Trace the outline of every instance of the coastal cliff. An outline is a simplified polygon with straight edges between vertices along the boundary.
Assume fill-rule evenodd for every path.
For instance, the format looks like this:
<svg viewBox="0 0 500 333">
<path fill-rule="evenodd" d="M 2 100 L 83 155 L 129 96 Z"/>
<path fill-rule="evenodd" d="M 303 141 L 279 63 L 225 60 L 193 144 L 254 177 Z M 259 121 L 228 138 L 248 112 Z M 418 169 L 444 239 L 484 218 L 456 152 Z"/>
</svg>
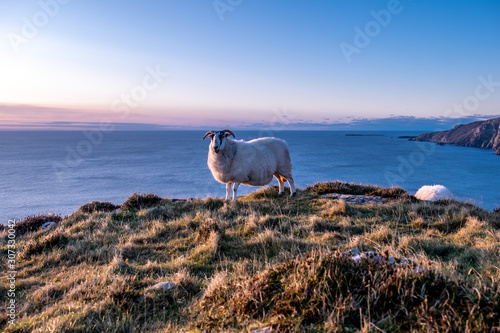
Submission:
<svg viewBox="0 0 500 333">
<path fill-rule="evenodd" d="M 424 133 L 416 138 L 417 141 L 426 141 L 449 144 L 454 144 L 459 146 L 476 147 L 494 149 L 500 156 L 500 118 L 495 118 L 484 121 L 479 121 L 461 125 L 457 125 L 452 129 L 444 131 Z"/>
</svg>

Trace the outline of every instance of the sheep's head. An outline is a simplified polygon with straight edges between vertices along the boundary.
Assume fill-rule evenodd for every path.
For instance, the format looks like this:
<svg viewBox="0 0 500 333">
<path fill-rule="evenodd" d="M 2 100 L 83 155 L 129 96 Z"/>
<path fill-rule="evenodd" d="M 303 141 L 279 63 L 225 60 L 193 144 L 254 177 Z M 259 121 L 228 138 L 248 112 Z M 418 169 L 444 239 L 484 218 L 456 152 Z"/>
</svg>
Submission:
<svg viewBox="0 0 500 333">
<path fill-rule="evenodd" d="M 208 131 L 203 138 L 204 139 L 208 136 L 209 136 L 211 140 L 210 148 L 211 150 L 212 148 L 215 153 L 219 153 L 219 151 L 223 150 L 225 145 L 226 139 L 227 137 L 231 135 L 235 138 L 235 136 L 233 132 L 227 129 L 220 131 Z"/>
</svg>

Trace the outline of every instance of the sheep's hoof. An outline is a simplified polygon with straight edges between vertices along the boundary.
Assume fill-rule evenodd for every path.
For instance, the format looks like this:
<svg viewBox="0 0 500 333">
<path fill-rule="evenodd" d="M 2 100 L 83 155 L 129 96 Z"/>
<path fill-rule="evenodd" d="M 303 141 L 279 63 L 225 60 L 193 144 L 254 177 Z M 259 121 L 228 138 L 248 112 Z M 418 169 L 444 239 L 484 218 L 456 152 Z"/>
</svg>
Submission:
<svg viewBox="0 0 500 333">
<path fill-rule="evenodd" d="M 296 192 L 294 192 L 289 196 L 291 197 L 295 197 L 296 196 Z"/>
</svg>

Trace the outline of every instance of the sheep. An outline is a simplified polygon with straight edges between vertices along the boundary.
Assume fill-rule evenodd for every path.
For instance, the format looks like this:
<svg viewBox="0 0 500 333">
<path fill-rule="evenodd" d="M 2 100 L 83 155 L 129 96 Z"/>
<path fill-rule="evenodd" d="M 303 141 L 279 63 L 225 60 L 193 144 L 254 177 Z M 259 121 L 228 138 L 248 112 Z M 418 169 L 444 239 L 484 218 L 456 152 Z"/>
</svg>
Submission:
<svg viewBox="0 0 500 333">
<path fill-rule="evenodd" d="M 235 140 L 228 137 L 231 136 L 236 137 L 232 131 L 227 129 L 220 131 L 208 131 L 203 138 L 210 137 L 211 141 L 209 148 L 207 164 L 214 177 L 217 181 L 226 185 L 226 201 L 230 200 L 231 184 L 233 187 L 233 201 L 237 201 L 237 190 L 240 184 L 255 186 L 262 186 L 267 185 L 272 181 L 273 175 L 278 180 L 279 186 L 279 194 L 283 193 L 284 189 L 284 182 L 287 181 L 290 187 L 291 197 L 296 196 L 296 191 L 292 174 L 292 166 L 288 147 L 285 141 L 272 137 L 259 138 L 249 141 Z"/>
<path fill-rule="evenodd" d="M 424 185 L 426 186 L 422 186 L 416 193 L 415 196 L 417 199 L 424 200 L 433 201 L 445 199 L 449 199 L 454 198 L 452 194 L 445 186 L 441 185 Z"/>
</svg>

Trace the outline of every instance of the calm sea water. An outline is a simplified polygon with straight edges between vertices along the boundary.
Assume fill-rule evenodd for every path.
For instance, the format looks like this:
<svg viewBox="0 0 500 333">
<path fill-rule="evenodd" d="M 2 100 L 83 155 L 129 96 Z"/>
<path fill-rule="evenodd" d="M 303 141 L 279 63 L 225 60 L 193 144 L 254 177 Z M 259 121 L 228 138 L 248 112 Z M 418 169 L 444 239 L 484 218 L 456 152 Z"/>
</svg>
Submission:
<svg viewBox="0 0 500 333">
<path fill-rule="evenodd" d="M 209 140 L 202 141 L 204 131 L 188 131 L 108 132 L 88 137 L 84 132 L 20 132 L 0 132 L 0 221 L 4 223 L 9 219 L 17 219 L 40 213 L 70 214 L 83 204 L 96 200 L 122 204 L 133 192 L 154 193 L 162 197 L 179 198 L 215 196 L 225 197 L 225 186 L 214 180 L 206 164 Z M 424 185 L 441 184 L 449 188 L 457 199 L 472 201 L 485 208 L 492 209 L 500 206 L 500 177 L 499 171 L 500 159 L 492 150 L 439 145 L 398 139 L 399 135 L 415 135 L 419 133 L 397 132 L 277 131 L 271 134 L 288 142 L 292 158 L 294 178 L 298 187 L 303 188 L 316 182 L 337 180 L 384 186 L 398 185 L 412 193 Z M 265 132 L 251 131 L 235 131 L 239 139 L 250 139 L 270 134 Z M 257 188 L 242 185 L 237 193 L 246 194 Z M 364 134 L 360 136 L 347 136 L 353 133 Z M 380 136 L 366 136 L 366 134 L 380 134 Z"/>
</svg>

